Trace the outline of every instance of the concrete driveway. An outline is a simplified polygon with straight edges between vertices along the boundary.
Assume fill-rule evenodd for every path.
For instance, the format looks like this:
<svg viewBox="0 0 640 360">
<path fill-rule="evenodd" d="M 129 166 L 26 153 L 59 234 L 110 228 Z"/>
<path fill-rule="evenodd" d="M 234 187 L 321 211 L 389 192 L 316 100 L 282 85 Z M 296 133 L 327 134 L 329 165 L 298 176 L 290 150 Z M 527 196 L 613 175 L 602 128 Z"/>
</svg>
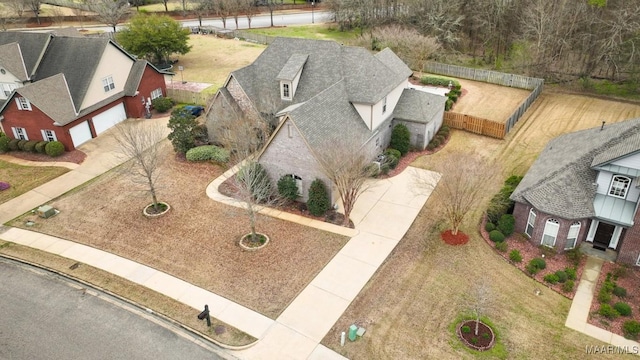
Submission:
<svg viewBox="0 0 640 360">
<path fill-rule="evenodd" d="M 117 130 L 113 128 L 77 148 L 85 153 L 87 157 L 81 165 L 65 174 L 24 194 L 6 202 L 0 205 L 0 224 L 5 223 L 22 214 L 35 208 L 98 176 L 123 163 L 126 159 L 122 154 L 119 146 L 113 134 Z M 151 126 L 156 124 L 167 129 L 168 117 L 155 119 L 143 120 L 126 120 L 130 121 L 144 121 L 144 125 Z"/>
</svg>

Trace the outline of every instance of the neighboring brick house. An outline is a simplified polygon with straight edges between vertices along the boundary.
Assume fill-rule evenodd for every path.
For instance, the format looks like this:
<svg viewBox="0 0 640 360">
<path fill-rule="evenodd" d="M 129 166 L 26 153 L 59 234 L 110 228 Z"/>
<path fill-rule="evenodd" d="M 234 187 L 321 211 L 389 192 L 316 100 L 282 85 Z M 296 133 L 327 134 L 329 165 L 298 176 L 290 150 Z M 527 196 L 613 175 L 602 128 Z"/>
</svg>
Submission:
<svg viewBox="0 0 640 360">
<path fill-rule="evenodd" d="M 325 148 L 342 141 L 359 144 L 372 160 L 388 146 L 393 124 L 400 122 L 407 124 L 412 132 L 412 144 L 423 150 L 442 124 L 446 97 L 410 89 L 408 79 L 413 73 L 389 48 L 374 55 L 364 48 L 344 46 L 332 41 L 285 38 L 277 38 L 251 65 L 232 72 L 222 88 L 216 94 L 207 112 L 207 123 L 211 142 L 218 142 L 222 130 L 219 125 L 223 119 L 246 118 L 253 120 L 266 119 L 275 130 L 259 155 L 259 162 L 264 165 L 274 182 L 284 175 L 290 175 L 297 179 L 302 200 L 306 200 L 308 189 L 312 181 L 317 178 L 330 183 L 322 173 L 317 158 Z"/>
<path fill-rule="evenodd" d="M 640 215 L 637 211 L 640 195 L 640 118 L 563 135 L 549 142 L 513 193 L 511 197 L 515 202 L 516 231 L 524 233 L 534 245 L 542 245 L 553 247 L 560 252 L 579 246 L 584 242 L 592 244 L 593 248 L 615 255 L 618 262 L 640 265 Z"/>
<path fill-rule="evenodd" d="M 59 140 L 68 151 L 93 138 L 126 118 L 139 118 L 146 114 L 145 104 L 157 97 L 167 95 L 163 73 L 144 60 L 137 60 L 109 39 L 99 38 L 58 36 L 48 33 L 0 32 L 0 127 L 9 137 L 30 140 Z"/>
</svg>

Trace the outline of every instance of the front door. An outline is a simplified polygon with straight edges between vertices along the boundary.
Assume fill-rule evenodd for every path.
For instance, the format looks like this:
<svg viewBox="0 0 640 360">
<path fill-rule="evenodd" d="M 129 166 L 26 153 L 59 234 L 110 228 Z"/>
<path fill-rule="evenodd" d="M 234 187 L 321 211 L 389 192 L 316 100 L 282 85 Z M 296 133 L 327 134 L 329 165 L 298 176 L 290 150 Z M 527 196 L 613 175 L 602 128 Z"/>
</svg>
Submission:
<svg viewBox="0 0 640 360">
<path fill-rule="evenodd" d="M 600 250 L 606 250 L 610 243 L 616 226 L 602 222 L 599 222 L 597 230 L 595 236 L 594 235 L 593 247 Z"/>
</svg>

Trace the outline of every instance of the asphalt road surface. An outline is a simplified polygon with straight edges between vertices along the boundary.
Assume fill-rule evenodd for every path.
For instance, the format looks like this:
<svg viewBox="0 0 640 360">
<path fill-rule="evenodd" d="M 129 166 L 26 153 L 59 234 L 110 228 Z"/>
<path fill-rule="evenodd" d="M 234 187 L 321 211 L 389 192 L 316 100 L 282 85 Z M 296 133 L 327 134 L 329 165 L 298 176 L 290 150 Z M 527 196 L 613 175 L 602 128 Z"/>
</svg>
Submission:
<svg viewBox="0 0 640 360">
<path fill-rule="evenodd" d="M 0 258 L 0 359 L 24 360 L 87 359 L 220 359 L 232 358 L 207 344 L 196 344 L 193 336 L 159 320 L 139 309 L 103 294 L 95 294 L 94 290 L 86 291 L 78 285 L 59 276 Z"/>
</svg>

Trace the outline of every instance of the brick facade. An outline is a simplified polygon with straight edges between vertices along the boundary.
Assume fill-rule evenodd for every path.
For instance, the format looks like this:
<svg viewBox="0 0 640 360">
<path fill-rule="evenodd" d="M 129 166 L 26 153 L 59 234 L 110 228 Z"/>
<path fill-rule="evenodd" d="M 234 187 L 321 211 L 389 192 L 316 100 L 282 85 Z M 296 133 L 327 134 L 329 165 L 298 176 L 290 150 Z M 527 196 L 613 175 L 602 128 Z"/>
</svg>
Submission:
<svg viewBox="0 0 640 360">
<path fill-rule="evenodd" d="M 167 96 L 166 84 L 165 82 L 164 75 L 156 71 L 147 63 L 143 75 L 137 90 L 138 94 L 137 96 L 125 97 L 125 109 L 129 118 L 144 118 L 146 111 L 142 100 L 145 99 L 151 98 L 151 92 L 159 88 L 162 90 L 162 96 Z"/>
<path fill-rule="evenodd" d="M 269 174 L 274 184 L 284 175 L 296 175 L 302 178 L 302 189 L 299 189 L 301 196 L 301 200 L 306 202 L 308 198 L 308 190 L 312 182 L 317 178 L 321 179 L 325 183 L 333 203 L 337 198 L 336 194 L 332 191 L 331 183 L 322 172 L 319 164 L 308 147 L 302 136 L 294 125 L 287 120 L 285 122 L 260 157 L 259 161 L 265 168 Z"/>
<path fill-rule="evenodd" d="M 620 262 L 630 264 L 635 266 L 640 255 L 640 226 L 634 226 L 627 229 L 622 238 L 621 242 L 618 246 L 618 254 L 617 261 Z M 637 211 L 634 218 L 634 224 L 640 224 L 640 211 Z"/>
<path fill-rule="evenodd" d="M 580 229 L 577 238 L 575 247 L 579 247 L 586 238 L 591 221 L 588 219 L 570 220 L 547 214 L 535 209 L 536 217 L 531 237 L 527 236 L 525 233 L 529 214 L 532 207 L 531 205 L 516 202 L 513 213 L 515 220 L 515 232 L 525 234 L 524 235 L 532 245 L 537 246 L 541 245 L 546 223 L 550 218 L 559 221 L 559 228 L 554 248 L 559 253 L 564 252 L 565 245 L 567 241 L 568 233 L 571 225 L 576 222 L 580 222 Z"/>
<path fill-rule="evenodd" d="M 2 126 L 10 138 L 14 137 L 11 127 L 20 127 L 25 129 L 29 140 L 39 141 L 44 140 L 42 135 L 41 130 L 52 130 L 56 135 L 56 139 L 64 145 L 67 152 L 75 149 L 69 130 L 75 126 L 85 121 L 89 120 L 92 137 L 96 137 L 96 132 L 91 119 L 95 116 L 107 110 L 124 102 L 126 114 L 131 118 L 139 118 L 144 117 L 145 108 L 142 102 L 142 96 L 150 97 L 152 91 L 158 88 L 162 89 L 163 96 L 166 95 L 166 86 L 164 80 L 164 76 L 147 65 L 138 89 L 139 93 L 138 96 L 121 98 L 63 126 L 55 126 L 52 119 L 33 104 L 31 104 L 32 110 L 19 110 L 15 101 L 15 99 L 11 99 L 3 113 Z"/>
</svg>

